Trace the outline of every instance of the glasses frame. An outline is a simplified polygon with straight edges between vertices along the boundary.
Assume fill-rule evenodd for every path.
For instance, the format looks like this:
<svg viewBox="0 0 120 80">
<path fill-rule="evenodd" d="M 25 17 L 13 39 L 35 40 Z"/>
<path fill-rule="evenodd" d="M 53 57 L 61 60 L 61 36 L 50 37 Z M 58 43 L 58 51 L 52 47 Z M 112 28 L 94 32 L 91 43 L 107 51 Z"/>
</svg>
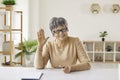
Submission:
<svg viewBox="0 0 120 80">
<path fill-rule="evenodd" d="M 62 28 L 64 29 L 54 30 L 52 31 L 53 35 L 55 32 L 55 34 L 59 34 L 61 31 L 63 33 L 68 31 L 67 28 Z"/>
</svg>

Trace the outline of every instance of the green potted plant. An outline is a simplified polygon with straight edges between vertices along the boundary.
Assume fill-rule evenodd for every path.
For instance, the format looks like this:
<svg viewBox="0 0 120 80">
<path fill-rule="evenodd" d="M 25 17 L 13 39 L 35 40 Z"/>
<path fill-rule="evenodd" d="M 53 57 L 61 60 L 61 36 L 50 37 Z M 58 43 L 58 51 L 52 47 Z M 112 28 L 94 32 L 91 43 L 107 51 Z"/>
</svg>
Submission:
<svg viewBox="0 0 120 80">
<path fill-rule="evenodd" d="M 113 50 L 112 47 L 113 46 L 107 45 L 105 49 L 107 50 L 105 51 L 109 51 L 108 52 Z"/>
<path fill-rule="evenodd" d="M 18 47 L 14 47 L 19 50 L 21 50 L 16 54 L 15 55 L 15 59 L 21 56 L 21 54 L 23 58 L 22 62 L 23 60 L 23 66 L 33 66 L 33 60 L 35 51 L 36 53 L 37 45 L 37 40 L 26 40 L 21 44 L 20 42 Z"/>
<path fill-rule="evenodd" d="M 35 40 L 25 40 L 22 44 L 20 43 L 18 47 L 15 48 L 22 51 L 20 51 L 20 52 L 15 55 L 15 58 L 19 57 L 22 53 L 23 57 L 25 55 L 30 55 L 36 51 L 37 47 L 37 41 Z"/>
<path fill-rule="evenodd" d="M 11 10 L 9 9 L 13 10 L 13 7 L 12 6 L 16 4 L 16 1 L 14 0 L 3 0 L 1 3 L 5 5 L 6 5 L 6 10 Z"/>
<path fill-rule="evenodd" d="M 2 3 L 2 4 L 7 5 L 15 5 L 16 3 L 16 1 L 14 0 L 3 0 Z"/>
<path fill-rule="evenodd" d="M 101 31 L 99 37 L 103 38 L 102 39 L 102 41 L 105 41 L 105 37 L 108 35 L 107 31 L 103 31 L 102 33 Z"/>
</svg>

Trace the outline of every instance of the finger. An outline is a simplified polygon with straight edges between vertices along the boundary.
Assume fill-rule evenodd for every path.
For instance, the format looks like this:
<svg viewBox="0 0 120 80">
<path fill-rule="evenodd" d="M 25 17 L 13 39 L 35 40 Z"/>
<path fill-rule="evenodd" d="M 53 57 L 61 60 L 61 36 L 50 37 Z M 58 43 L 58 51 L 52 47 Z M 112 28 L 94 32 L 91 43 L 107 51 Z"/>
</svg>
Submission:
<svg viewBox="0 0 120 80">
<path fill-rule="evenodd" d="M 44 31 L 45 30 L 41 29 L 41 35 L 42 39 L 45 39 Z"/>
<path fill-rule="evenodd" d="M 40 30 L 41 30 L 40 28 L 39 31 L 37 33 L 38 39 L 40 35 Z"/>
<path fill-rule="evenodd" d="M 40 32 L 39 34 L 41 37 L 42 33 L 42 29 L 40 29 Z"/>
<path fill-rule="evenodd" d="M 42 37 L 42 29 L 40 29 L 38 35 L 40 37 Z"/>
<path fill-rule="evenodd" d="M 41 29 L 39 29 L 38 33 L 37 31 L 37 36 L 39 42 L 41 39 L 41 34 L 40 36 Z"/>
<path fill-rule="evenodd" d="M 37 32 L 37 36 L 39 39 L 39 32 Z"/>
<path fill-rule="evenodd" d="M 45 39 L 45 33 L 43 29 L 43 39 Z"/>
</svg>

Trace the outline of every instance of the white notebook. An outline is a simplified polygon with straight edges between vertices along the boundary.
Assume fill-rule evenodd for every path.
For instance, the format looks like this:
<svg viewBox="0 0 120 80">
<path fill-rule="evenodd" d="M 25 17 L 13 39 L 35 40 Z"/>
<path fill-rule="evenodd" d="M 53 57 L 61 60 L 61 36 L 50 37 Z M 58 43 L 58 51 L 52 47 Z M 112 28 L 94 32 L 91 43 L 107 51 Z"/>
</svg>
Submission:
<svg viewBox="0 0 120 80">
<path fill-rule="evenodd" d="M 41 79 L 43 75 L 43 73 L 41 73 L 38 79 L 36 78 L 23 78 L 20 80 L 41 80 Z"/>
</svg>

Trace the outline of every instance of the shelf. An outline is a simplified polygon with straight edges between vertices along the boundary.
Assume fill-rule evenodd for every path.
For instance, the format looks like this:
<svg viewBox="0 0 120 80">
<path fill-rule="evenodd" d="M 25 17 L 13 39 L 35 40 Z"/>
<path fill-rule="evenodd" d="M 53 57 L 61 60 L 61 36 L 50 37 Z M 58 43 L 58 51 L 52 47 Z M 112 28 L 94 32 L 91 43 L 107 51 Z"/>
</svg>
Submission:
<svg viewBox="0 0 120 80">
<path fill-rule="evenodd" d="M 8 29 L 0 29 L 0 31 L 4 32 L 9 31 L 21 31 L 21 29 L 10 29 L 12 30 Z"/>
<path fill-rule="evenodd" d="M 17 37 L 15 36 L 20 37 L 16 39 L 20 40 L 18 42 L 22 43 L 23 38 L 22 35 L 23 37 L 22 32 L 22 23 L 23 15 L 22 13 L 24 12 L 20 11 L 14 11 L 11 5 L 10 7 L 9 7 L 0 7 L 0 17 L 1 15 L 0 19 L 1 23 L 0 21 L 1 24 L 0 29 L 0 36 L 2 33 L 2 41 L 1 39 L 2 47 L 2 51 L 0 51 L 0 54 L 7 55 L 9 55 L 10 66 L 12 66 L 12 61 L 13 63 L 12 59 L 13 61 L 12 57 L 13 59 L 13 54 L 15 50 L 14 45 L 14 41 L 15 41 L 14 37 Z M 18 25 L 17 23 L 14 27 L 13 25 L 15 21 L 13 20 L 17 19 Z M 21 56 L 21 61 L 19 62 L 14 62 L 16 63 L 20 63 L 22 66 L 22 54 Z M 6 63 L 6 59 L 5 57 L 5 62 L 3 63 Z M 15 13 L 17 14 L 14 14 Z"/>
<path fill-rule="evenodd" d="M 10 52 L 8 51 L 0 51 L 1 54 L 6 55 L 10 55 Z"/>
<path fill-rule="evenodd" d="M 87 53 L 93 53 L 93 51 L 87 51 Z"/>
<path fill-rule="evenodd" d="M 0 9 L 4 9 L 2 10 L 6 9 L 10 9 L 6 7 L 0 7 Z"/>
<path fill-rule="evenodd" d="M 90 58 L 91 61 L 94 62 L 119 62 L 120 60 L 120 41 L 107 41 L 103 42 L 99 41 L 83 41 L 84 46 L 87 53 Z"/>
<path fill-rule="evenodd" d="M 11 30 L 9 29 L 0 29 L 0 31 L 5 32 L 7 32 Z"/>
<path fill-rule="evenodd" d="M 116 54 L 120 54 L 120 52 L 116 52 Z"/>
<path fill-rule="evenodd" d="M 103 53 L 101 54 L 105 53 L 102 51 L 94 51 L 94 53 Z"/>
</svg>

